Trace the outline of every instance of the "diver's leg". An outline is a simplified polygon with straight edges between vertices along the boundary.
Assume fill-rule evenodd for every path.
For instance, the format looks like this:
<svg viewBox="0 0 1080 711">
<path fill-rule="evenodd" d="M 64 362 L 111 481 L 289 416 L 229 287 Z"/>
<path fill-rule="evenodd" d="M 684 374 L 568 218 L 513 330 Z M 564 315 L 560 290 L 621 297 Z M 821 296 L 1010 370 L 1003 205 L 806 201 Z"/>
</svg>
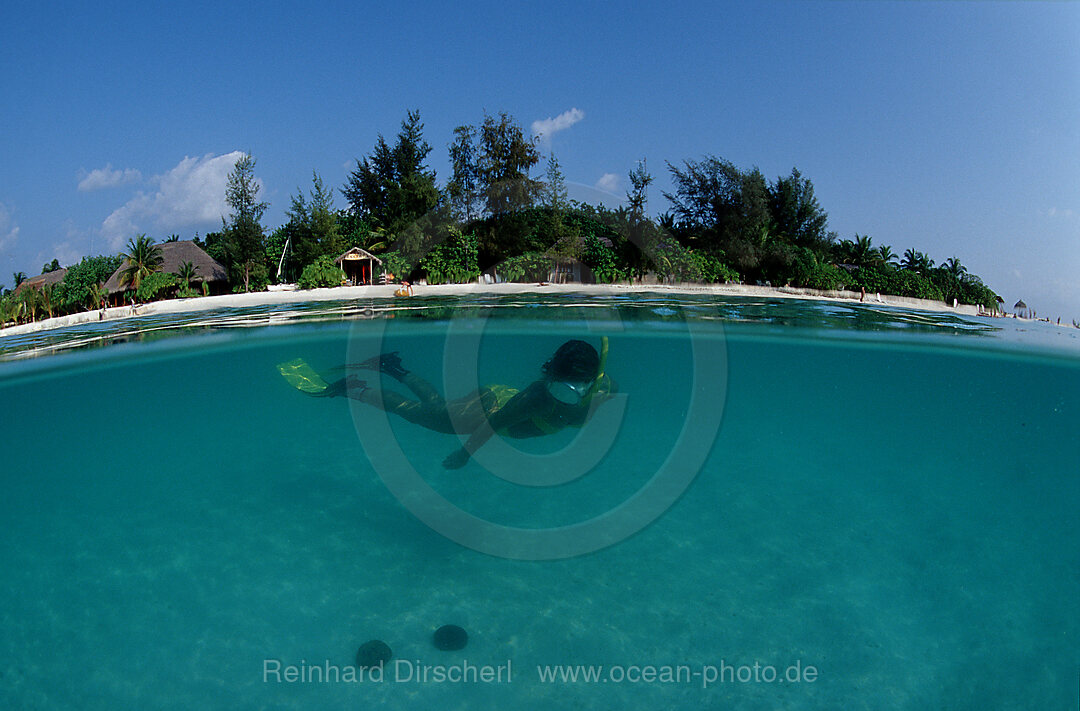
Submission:
<svg viewBox="0 0 1080 711">
<path fill-rule="evenodd" d="M 374 370 L 387 375 L 408 387 L 417 397 L 421 402 L 443 405 L 444 400 L 441 394 L 427 381 L 402 367 L 400 358 L 397 351 L 374 356 L 355 366 L 363 369 Z"/>
<path fill-rule="evenodd" d="M 395 378 L 411 390 L 422 402 L 445 407 L 445 402 L 443 397 L 429 382 L 411 372 L 407 372 L 402 376 Z"/>
<path fill-rule="evenodd" d="M 418 401 L 409 399 L 394 391 L 382 389 L 377 393 L 364 382 L 356 376 L 348 376 L 349 384 L 345 391 L 348 397 L 401 417 L 410 422 L 438 432 L 451 433 L 455 431 L 445 404 L 439 396 L 437 400 L 427 401 Z"/>
</svg>

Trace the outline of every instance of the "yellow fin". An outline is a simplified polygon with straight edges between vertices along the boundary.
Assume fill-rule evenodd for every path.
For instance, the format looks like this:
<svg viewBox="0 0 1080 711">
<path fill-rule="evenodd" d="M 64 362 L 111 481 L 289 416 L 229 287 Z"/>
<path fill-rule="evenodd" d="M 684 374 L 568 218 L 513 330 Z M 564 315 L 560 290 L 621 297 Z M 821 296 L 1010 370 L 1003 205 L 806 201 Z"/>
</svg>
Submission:
<svg viewBox="0 0 1080 711">
<path fill-rule="evenodd" d="M 278 364 L 278 368 L 282 376 L 297 389 L 305 393 L 316 394 L 323 392 L 328 387 L 328 383 L 301 358 L 298 358 L 287 362 Z"/>
</svg>

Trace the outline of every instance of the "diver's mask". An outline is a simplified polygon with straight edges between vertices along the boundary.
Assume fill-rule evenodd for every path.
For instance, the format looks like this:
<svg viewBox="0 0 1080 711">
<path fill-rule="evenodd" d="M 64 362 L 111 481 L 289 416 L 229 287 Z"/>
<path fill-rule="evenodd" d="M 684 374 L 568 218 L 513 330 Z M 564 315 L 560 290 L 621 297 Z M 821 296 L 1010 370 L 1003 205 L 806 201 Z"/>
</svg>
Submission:
<svg viewBox="0 0 1080 711">
<path fill-rule="evenodd" d="M 579 405 L 590 393 L 595 385 L 595 381 L 590 381 L 582 383 L 577 383 L 558 380 L 550 380 L 547 385 L 548 393 L 557 401 L 564 404 L 574 406 Z"/>
</svg>

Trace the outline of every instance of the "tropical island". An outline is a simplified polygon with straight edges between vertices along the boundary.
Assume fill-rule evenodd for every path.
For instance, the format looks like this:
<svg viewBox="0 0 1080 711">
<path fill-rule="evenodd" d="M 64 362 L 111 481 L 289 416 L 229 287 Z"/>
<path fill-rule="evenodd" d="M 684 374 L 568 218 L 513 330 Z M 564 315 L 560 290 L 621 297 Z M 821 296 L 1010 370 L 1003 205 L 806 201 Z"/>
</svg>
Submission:
<svg viewBox="0 0 1080 711">
<path fill-rule="evenodd" d="M 912 247 L 900 254 L 861 235 L 846 240 L 828 229 L 828 215 L 815 197 L 813 183 L 796 169 L 770 182 L 757 168 L 744 169 L 713 155 L 668 166 L 675 192 L 663 194 L 672 207 L 654 219 L 648 212 L 648 189 L 654 179 L 643 160 L 630 173 L 625 205 L 616 209 L 570 200 L 560 162 L 552 152 L 546 157 L 509 114 L 485 115 L 481 124 L 458 126 L 448 147 L 452 173 L 441 187 L 426 162 L 432 148 L 425 139 L 419 111 L 408 111 L 392 144 L 380 136 L 369 154 L 359 159 L 339 192 L 348 205 L 336 209 L 333 192 L 314 172 L 310 189 L 292 195 L 287 223 L 272 230 L 261 224 L 268 204 L 259 200 L 254 156 L 240 158 L 228 178 L 225 198 L 231 212 L 222 218 L 222 230 L 182 241 L 174 234 L 159 244 L 144 234 L 132 235 L 123 254 L 90 256 L 64 269 L 55 258 L 35 278 L 16 272 L 14 289 L 0 289 L 0 324 L 5 326 L 114 306 L 215 294 L 259 292 L 286 283 L 301 289 L 391 283 L 400 280 L 430 284 L 502 283 L 691 284 L 740 284 L 889 295 L 937 301 L 946 306 L 973 305 L 981 312 L 998 313 L 1002 300 L 954 256 L 940 264 Z M 543 179 L 531 177 L 543 159 Z"/>
</svg>

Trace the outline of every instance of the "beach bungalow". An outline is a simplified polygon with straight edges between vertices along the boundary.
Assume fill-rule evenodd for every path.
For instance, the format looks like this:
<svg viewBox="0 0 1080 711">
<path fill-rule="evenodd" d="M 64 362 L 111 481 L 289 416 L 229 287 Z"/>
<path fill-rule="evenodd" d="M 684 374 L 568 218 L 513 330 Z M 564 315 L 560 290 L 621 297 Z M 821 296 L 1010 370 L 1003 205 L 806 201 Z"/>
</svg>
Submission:
<svg viewBox="0 0 1080 711">
<path fill-rule="evenodd" d="M 190 262 L 194 265 L 196 274 L 193 284 L 200 288 L 203 283 L 207 284 L 209 294 L 214 295 L 229 293 L 227 269 L 190 240 L 160 243 L 162 262 L 161 271 L 168 273 L 177 273 L 183 263 Z M 119 281 L 124 267 L 123 263 L 110 277 L 104 285 L 109 295 L 109 301 L 115 305 L 122 305 L 124 293 L 132 290 L 130 286 L 121 286 Z"/>
<path fill-rule="evenodd" d="M 16 294 L 26 288 L 35 288 L 40 289 L 47 285 L 60 283 L 64 278 L 67 272 L 67 268 L 62 268 L 25 279 L 15 288 Z"/>
<path fill-rule="evenodd" d="M 1028 318 L 1028 307 L 1024 301 L 1020 300 L 1014 305 L 1014 315 L 1019 318 Z"/>
<path fill-rule="evenodd" d="M 359 247 L 353 247 L 337 258 L 335 262 L 345 274 L 349 285 L 370 285 L 379 283 L 379 279 L 381 271 L 382 260 Z"/>
</svg>

